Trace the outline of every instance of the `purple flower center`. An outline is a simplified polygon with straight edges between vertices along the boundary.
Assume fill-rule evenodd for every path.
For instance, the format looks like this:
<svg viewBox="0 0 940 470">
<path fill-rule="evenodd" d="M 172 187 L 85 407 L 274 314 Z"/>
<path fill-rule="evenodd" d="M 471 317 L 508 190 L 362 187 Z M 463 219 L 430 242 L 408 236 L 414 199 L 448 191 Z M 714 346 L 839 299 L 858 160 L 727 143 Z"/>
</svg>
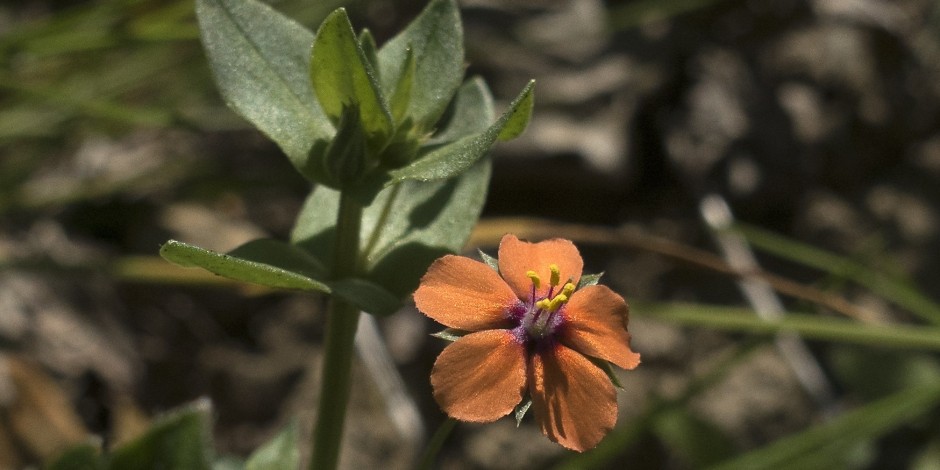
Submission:
<svg viewBox="0 0 940 470">
<path fill-rule="evenodd" d="M 559 286 L 559 268 L 553 263 L 550 267 L 551 276 L 549 288 L 546 294 L 541 296 L 538 293 L 542 281 L 535 272 L 530 271 L 526 274 L 532 281 L 531 292 L 527 299 L 522 299 L 508 310 L 509 315 L 518 325 L 513 329 L 513 333 L 520 342 L 531 344 L 549 340 L 549 342 L 564 323 L 564 308 L 575 289 L 574 283 L 566 282 L 563 286 Z"/>
</svg>

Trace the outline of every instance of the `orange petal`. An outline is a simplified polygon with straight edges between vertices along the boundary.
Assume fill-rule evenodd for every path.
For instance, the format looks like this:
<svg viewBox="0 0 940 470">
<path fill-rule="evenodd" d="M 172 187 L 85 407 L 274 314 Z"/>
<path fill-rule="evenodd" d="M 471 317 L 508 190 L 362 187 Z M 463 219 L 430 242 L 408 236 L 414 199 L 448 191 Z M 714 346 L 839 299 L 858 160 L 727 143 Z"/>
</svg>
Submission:
<svg viewBox="0 0 940 470">
<path fill-rule="evenodd" d="M 563 318 L 562 329 L 559 334 L 561 342 L 583 354 L 609 361 L 624 369 L 634 369 L 640 362 L 640 355 L 630 349 L 630 335 L 627 330 L 629 309 L 623 298 L 605 286 L 596 285 L 583 288 L 575 292 L 561 311 Z"/>
<path fill-rule="evenodd" d="M 450 416 L 456 419 L 473 422 L 492 422 L 510 413 L 522 399 L 526 381 L 525 364 L 525 348 L 510 330 L 488 330 L 466 335 L 445 348 L 436 360 L 431 373 L 431 382 L 435 399 L 441 408 Z"/>
<path fill-rule="evenodd" d="M 581 452 L 595 447 L 606 434 L 614 427 L 617 417 L 616 393 L 610 380 L 603 371 L 586 357 L 559 343 L 538 349 L 532 356 L 529 371 L 529 381 L 535 414 L 543 433 L 553 441 L 569 449 Z"/>
<path fill-rule="evenodd" d="M 502 239 L 499 247 L 498 256 L 499 270 L 501 275 L 512 288 L 520 299 L 531 300 L 532 288 L 532 281 L 525 275 L 529 271 L 533 271 L 541 278 L 541 288 L 537 291 L 536 298 L 544 297 L 547 293 L 549 288 L 550 274 L 549 265 L 556 264 L 560 271 L 560 281 L 563 285 L 569 278 L 576 286 L 582 273 L 583 261 L 575 245 L 569 240 L 557 238 L 535 243 L 520 241 L 515 235 L 507 234 Z"/>
<path fill-rule="evenodd" d="M 414 297 L 417 308 L 427 316 L 449 327 L 470 331 L 507 327 L 511 326 L 509 313 L 509 309 L 520 302 L 511 289 L 492 268 L 484 264 L 465 257 L 447 255 L 433 262 L 423 277 Z"/>
</svg>

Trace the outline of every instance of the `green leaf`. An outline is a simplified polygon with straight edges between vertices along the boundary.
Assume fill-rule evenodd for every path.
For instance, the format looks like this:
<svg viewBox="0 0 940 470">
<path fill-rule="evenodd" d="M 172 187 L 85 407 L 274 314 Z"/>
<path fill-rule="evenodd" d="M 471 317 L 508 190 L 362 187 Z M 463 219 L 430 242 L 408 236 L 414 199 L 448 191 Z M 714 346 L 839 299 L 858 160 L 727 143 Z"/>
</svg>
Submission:
<svg viewBox="0 0 940 470">
<path fill-rule="evenodd" d="M 245 470 L 286 470 L 299 468 L 300 462 L 300 454 L 298 445 L 297 428 L 296 423 L 292 422 L 283 431 L 253 452 L 246 462 Z"/>
<path fill-rule="evenodd" d="M 208 400 L 200 400 L 195 403 L 157 419 L 144 435 L 116 449 L 110 456 L 108 468 L 116 470 L 139 470 L 178 469 L 207 470 L 211 468 L 212 453 L 211 446 L 211 408 Z"/>
<path fill-rule="evenodd" d="M 405 54 L 405 62 L 402 67 L 402 73 L 391 95 L 391 101 L 390 105 L 393 118 L 396 124 L 401 123 L 405 120 L 410 103 L 416 69 L 416 61 L 412 50 L 410 47 Z"/>
<path fill-rule="evenodd" d="M 523 90 L 510 106 L 508 110 L 492 125 L 484 131 L 435 148 L 431 148 L 410 165 L 390 172 L 393 182 L 399 182 L 407 180 L 419 180 L 424 181 L 450 178 L 465 171 L 478 160 L 488 153 L 493 144 L 504 129 L 509 125 L 517 125 L 522 120 L 527 121 L 531 106 L 526 105 L 532 98 L 535 81 L 531 81 Z"/>
<path fill-rule="evenodd" d="M 534 88 L 534 81 L 530 81 L 523 93 L 510 107 L 511 113 L 506 121 L 501 128 L 497 137 L 501 141 L 507 141 L 512 140 L 519 136 L 524 132 L 528 125 L 534 108 L 534 93 L 530 91 Z"/>
<path fill-rule="evenodd" d="M 345 106 L 358 106 L 361 122 L 370 143 L 370 149 L 376 153 L 383 147 L 393 132 L 392 118 L 381 92 L 377 79 L 367 57 L 356 37 L 345 10 L 341 7 L 328 16 L 321 25 L 318 31 L 312 48 L 310 66 L 310 78 L 313 88 L 321 106 L 334 124 L 339 123 Z"/>
<path fill-rule="evenodd" d="M 589 286 L 597 285 L 604 273 L 602 272 L 595 274 L 588 274 L 582 275 L 579 281 L 577 288 L 578 289 Z"/>
<path fill-rule="evenodd" d="M 228 105 L 276 143 L 300 172 L 309 178 L 307 167 L 308 152 L 317 140 L 327 140 L 333 133 L 332 126 L 315 99 L 309 80 L 309 52 L 314 40 L 313 33 L 257 0 L 197 0 L 196 9 L 203 44 L 217 84 Z"/>
<path fill-rule="evenodd" d="M 473 77 L 461 86 L 441 120 L 442 127 L 428 143 L 432 145 L 441 145 L 468 136 L 485 131 L 490 124 L 495 118 L 496 114 L 491 93 L 483 79 L 479 77 Z"/>
<path fill-rule="evenodd" d="M 729 469 L 824 468 L 841 468 L 840 462 L 845 463 L 848 453 L 857 445 L 877 438 L 928 412 L 940 403 L 940 382 L 935 381 L 904 390 L 850 412 L 794 435 L 777 440 L 762 448 L 757 449 L 725 462 L 713 469 Z"/>
<path fill-rule="evenodd" d="M 404 76 L 408 74 L 408 61 L 405 57 L 410 53 L 415 59 L 415 70 L 407 114 L 417 126 L 425 130 L 432 129 L 462 82 L 464 67 L 463 30 L 456 0 L 432 0 L 417 18 L 408 25 L 406 29 L 390 40 L 379 50 L 378 57 L 382 88 L 387 96 L 392 96 Z"/>
<path fill-rule="evenodd" d="M 44 470 L 97 470 L 105 468 L 105 464 L 98 445 L 86 444 L 80 444 L 66 450 L 50 463 L 44 466 Z"/>
<path fill-rule="evenodd" d="M 490 173 L 490 161 L 483 160 L 459 177 L 448 180 L 425 183 L 410 181 L 384 189 L 364 211 L 360 235 L 362 256 L 367 279 L 383 287 L 401 299 L 413 292 L 422 276 L 433 261 L 442 255 L 458 251 L 462 248 L 478 218 L 484 202 Z M 337 191 L 318 185 L 305 202 L 292 235 L 292 241 L 305 249 L 322 261 L 330 259 L 339 195 Z"/>
<path fill-rule="evenodd" d="M 499 272 L 498 259 L 493 257 L 478 249 L 478 252 L 483 262 L 493 269 L 494 271 Z"/>
<path fill-rule="evenodd" d="M 378 66 L 378 60 L 377 53 L 378 49 L 374 37 L 368 29 L 364 28 L 360 33 L 358 39 L 359 44 L 374 73 L 376 74 L 376 78 L 379 79 L 378 74 L 379 71 Z"/>
<path fill-rule="evenodd" d="M 216 274 L 235 280 L 263 285 L 274 288 L 316 291 L 329 293 L 330 289 L 327 285 L 310 277 L 322 272 L 322 265 L 301 250 L 290 245 L 272 240 L 256 240 L 235 250 L 236 255 L 223 254 L 177 241 L 171 239 L 160 248 L 160 255 L 169 261 L 184 267 L 200 267 Z"/>
<path fill-rule="evenodd" d="M 396 312 L 401 306 L 401 299 L 387 290 L 376 284 L 362 279 L 350 278 L 329 283 L 334 294 L 343 298 L 351 303 L 361 310 L 379 316 L 389 315 Z"/>
</svg>

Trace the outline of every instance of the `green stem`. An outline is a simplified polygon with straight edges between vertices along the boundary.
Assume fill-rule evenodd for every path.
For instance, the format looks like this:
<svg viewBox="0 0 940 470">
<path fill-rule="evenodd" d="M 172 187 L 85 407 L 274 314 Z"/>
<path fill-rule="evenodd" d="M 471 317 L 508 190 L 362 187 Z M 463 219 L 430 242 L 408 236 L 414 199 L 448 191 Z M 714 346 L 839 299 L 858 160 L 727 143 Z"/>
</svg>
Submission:
<svg viewBox="0 0 940 470">
<path fill-rule="evenodd" d="M 445 441 L 455 426 L 457 421 L 448 417 L 441 424 L 435 432 L 428 444 L 426 449 L 415 469 L 419 470 L 431 470 L 438 454 Z"/>
<path fill-rule="evenodd" d="M 347 405 L 351 388 L 351 367 L 354 350 L 354 340 L 360 313 L 357 308 L 334 296 L 331 301 L 327 322 L 323 369 L 316 428 L 313 437 L 313 452 L 309 469 L 332 470 L 337 468 Z M 358 270 L 359 235 L 362 212 L 362 205 L 343 194 L 340 199 L 334 243 L 333 278 L 338 279 L 354 276 Z"/>
</svg>

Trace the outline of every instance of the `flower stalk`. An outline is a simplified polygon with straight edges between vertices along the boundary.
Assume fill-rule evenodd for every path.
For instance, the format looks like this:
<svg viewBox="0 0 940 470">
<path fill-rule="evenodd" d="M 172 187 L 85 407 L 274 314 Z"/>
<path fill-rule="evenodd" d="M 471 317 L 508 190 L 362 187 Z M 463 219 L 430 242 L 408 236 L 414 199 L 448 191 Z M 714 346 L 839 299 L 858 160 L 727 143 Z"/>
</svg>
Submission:
<svg viewBox="0 0 940 470">
<path fill-rule="evenodd" d="M 354 350 L 354 340 L 360 314 L 359 309 L 337 296 L 332 296 L 326 326 L 326 335 L 317 422 L 313 437 L 312 456 L 309 469 L 330 470 L 337 468 L 346 412 L 351 388 L 351 367 Z M 344 192 L 340 198 L 334 245 L 333 278 L 338 279 L 354 276 L 358 273 L 359 235 L 363 207 Z"/>
</svg>

